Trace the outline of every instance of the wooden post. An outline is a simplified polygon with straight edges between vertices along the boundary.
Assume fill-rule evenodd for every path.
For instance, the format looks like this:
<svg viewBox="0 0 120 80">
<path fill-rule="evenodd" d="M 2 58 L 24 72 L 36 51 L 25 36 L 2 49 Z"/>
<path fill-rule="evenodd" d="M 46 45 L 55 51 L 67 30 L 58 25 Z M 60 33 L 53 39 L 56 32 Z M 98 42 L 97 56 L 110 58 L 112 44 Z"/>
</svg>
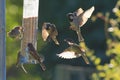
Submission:
<svg viewBox="0 0 120 80">
<path fill-rule="evenodd" d="M 21 43 L 21 52 L 22 56 L 24 56 L 25 58 L 26 54 L 26 48 L 28 43 L 32 43 L 36 50 L 37 50 L 37 37 L 38 23 L 38 12 L 39 4 L 39 0 L 24 0 L 23 11 L 23 20 L 22 24 L 23 30 L 23 37 Z"/>
<path fill-rule="evenodd" d="M 5 58 L 6 54 L 6 49 L 5 36 L 5 0 L 0 0 L 0 80 L 6 80 L 6 65 L 5 67 L 6 63 L 6 56 Z"/>
</svg>

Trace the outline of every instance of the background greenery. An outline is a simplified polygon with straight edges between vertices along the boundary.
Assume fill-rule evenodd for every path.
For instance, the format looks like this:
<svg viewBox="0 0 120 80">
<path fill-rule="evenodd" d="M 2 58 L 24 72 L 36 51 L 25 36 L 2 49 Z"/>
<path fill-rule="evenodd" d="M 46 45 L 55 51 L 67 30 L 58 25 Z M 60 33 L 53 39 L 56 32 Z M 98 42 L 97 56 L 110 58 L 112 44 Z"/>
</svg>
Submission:
<svg viewBox="0 0 120 80">
<path fill-rule="evenodd" d="M 92 75 L 92 79 L 90 80 L 120 80 L 120 76 L 119 78 L 120 72 L 120 42 L 119 44 L 120 38 L 120 32 L 119 28 L 120 28 L 119 24 L 120 20 L 120 12 L 119 8 L 120 2 L 119 0 L 103 0 L 105 1 L 97 0 L 39 0 L 39 23 L 38 44 L 37 48 L 38 47 L 37 51 L 45 56 L 45 62 L 44 62 L 47 67 L 47 69 L 44 73 L 41 69 L 39 65 L 35 65 L 29 64 L 25 65 L 25 66 L 29 73 L 25 74 L 20 68 L 16 68 L 15 66 L 17 53 L 20 48 L 20 41 L 11 39 L 7 35 L 7 42 L 6 40 L 7 48 L 6 60 L 7 72 L 7 80 L 53 80 L 55 66 L 58 64 L 67 64 L 75 66 L 94 67 L 97 69 L 97 73 L 93 73 Z M 87 54 L 91 63 L 90 65 L 86 65 L 83 60 L 82 58 L 79 58 L 71 60 L 64 60 L 57 57 L 56 54 L 60 53 L 61 52 L 68 46 L 63 40 L 65 38 L 71 38 L 77 43 L 78 43 L 77 36 L 75 32 L 69 29 L 70 24 L 66 16 L 67 13 L 72 12 L 81 7 L 85 10 L 92 6 L 93 5 L 95 6 L 95 10 L 91 18 L 82 28 L 82 32 L 83 36 L 85 39 L 85 43 L 87 50 Z M 18 25 L 22 25 L 22 17 L 23 1 L 21 0 L 6 0 L 6 28 L 7 26 L 6 32 L 10 31 L 13 27 Z M 41 37 L 41 27 L 43 23 L 44 22 L 50 22 L 55 24 L 57 28 L 59 33 L 58 37 L 57 37 L 60 43 L 61 43 L 60 46 L 56 46 L 53 42 L 48 43 L 43 41 Z M 112 29 L 112 31 L 108 31 L 108 29 Z M 114 13 L 113 11 L 114 8 Z"/>
</svg>

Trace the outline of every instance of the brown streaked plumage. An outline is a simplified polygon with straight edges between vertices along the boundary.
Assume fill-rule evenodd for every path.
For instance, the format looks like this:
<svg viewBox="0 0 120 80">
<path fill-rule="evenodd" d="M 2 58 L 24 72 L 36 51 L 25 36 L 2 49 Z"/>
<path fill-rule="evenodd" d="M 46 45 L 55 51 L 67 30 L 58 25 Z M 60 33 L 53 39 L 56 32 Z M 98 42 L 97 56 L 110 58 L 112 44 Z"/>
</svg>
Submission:
<svg viewBox="0 0 120 80">
<path fill-rule="evenodd" d="M 61 53 L 59 54 L 57 54 L 57 56 L 65 59 L 70 59 L 77 58 L 81 56 L 82 56 L 84 60 L 86 63 L 87 64 L 89 64 L 89 61 L 85 53 L 86 53 L 84 49 L 80 46 L 75 43 L 74 43 L 70 41 L 66 41 L 70 46 Z"/>
<path fill-rule="evenodd" d="M 23 35 L 22 36 L 23 28 L 24 27 L 18 26 L 17 26 L 12 29 L 12 30 L 8 32 L 8 36 L 14 39 L 22 39 Z"/>
<path fill-rule="evenodd" d="M 71 25 L 70 28 L 75 31 L 76 31 L 76 34 L 77 32 L 79 42 L 82 41 L 84 41 L 84 37 L 83 39 L 80 28 L 81 27 L 85 24 L 92 14 L 94 10 L 94 6 L 91 7 L 91 8 L 85 11 L 81 8 L 80 8 L 76 11 L 72 13 L 68 13 L 67 15 Z"/>
<path fill-rule="evenodd" d="M 55 25 L 47 22 L 45 22 L 44 24 L 43 22 L 42 31 L 42 37 L 44 41 L 48 40 L 49 41 L 52 39 L 55 43 L 55 44 L 59 45 L 59 43 L 56 37 L 58 34 L 58 32 Z"/>
<path fill-rule="evenodd" d="M 46 69 L 46 68 L 42 61 L 44 60 L 42 58 L 44 57 L 39 56 L 37 52 L 32 44 L 33 43 L 28 43 L 28 45 L 27 46 L 30 54 L 34 59 L 38 61 L 43 71 L 47 70 Z"/>
</svg>

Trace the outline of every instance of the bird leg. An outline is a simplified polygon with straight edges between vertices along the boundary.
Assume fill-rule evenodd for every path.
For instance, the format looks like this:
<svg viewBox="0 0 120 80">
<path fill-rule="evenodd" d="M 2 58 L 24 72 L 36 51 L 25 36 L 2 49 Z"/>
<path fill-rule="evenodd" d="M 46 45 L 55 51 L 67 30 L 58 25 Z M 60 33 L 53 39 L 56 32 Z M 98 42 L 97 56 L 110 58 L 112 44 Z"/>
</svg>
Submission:
<svg viewBox="0 0 120 80">
<path fill-rule="evenodd" d="M 18 68 L 19 66 L 20 64 L 20 66 L 25 73 L 28 73 L 24 67 L 23 64 L 25 63 L 21 62 L 21 58 L 23 58 L 23 56 L 22 56 L 20 51 L 19 50 L 17 57 L 16 67 Z"/>
<path fill-rule="evenodd" d="M 55 43 L 55 44 L 59 45 L 59 43 L 57 39 L 55 38 L 57 37 L 52 37 L 52 39 Z"/>
<path fill-rule="evenodd" d="M 84 40 L 83 35 L 82 37 L 80 26 L 79 29 L 77 31 L 78 38 L 79 42 L 83 42 Z"/>
<path fill-rule="evenodd" d="M 22 70 L 26 73 L 28 73 L 24 67 L 22 63 L 20 66 L 21 66 Z"/>
<path fill-rule="evenodd" d="M 90 64 L 88 59 L 85 53 L 82 53 L 81 55 L 86 63 L 86 64 Z"/>
<path fill-rule="evenodd" d="M 39 62 L 42 69 L 44 72 L 46 70 L 46 66 L 41 62 Z"/>
</svg>

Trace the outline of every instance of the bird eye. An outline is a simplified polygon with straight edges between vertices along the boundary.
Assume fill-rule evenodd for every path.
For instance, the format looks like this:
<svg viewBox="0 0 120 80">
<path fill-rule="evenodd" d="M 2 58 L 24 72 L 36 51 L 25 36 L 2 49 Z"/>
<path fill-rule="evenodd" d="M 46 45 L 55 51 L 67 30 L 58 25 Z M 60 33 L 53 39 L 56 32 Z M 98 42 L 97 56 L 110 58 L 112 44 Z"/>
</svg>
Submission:
<svg viewBox="0 0 120 80">
<path fill-rule="evenodd" d="M 71 14 L 70 19 L 73 19 L 73 15 L 72 16 Z"/>
</svg>

